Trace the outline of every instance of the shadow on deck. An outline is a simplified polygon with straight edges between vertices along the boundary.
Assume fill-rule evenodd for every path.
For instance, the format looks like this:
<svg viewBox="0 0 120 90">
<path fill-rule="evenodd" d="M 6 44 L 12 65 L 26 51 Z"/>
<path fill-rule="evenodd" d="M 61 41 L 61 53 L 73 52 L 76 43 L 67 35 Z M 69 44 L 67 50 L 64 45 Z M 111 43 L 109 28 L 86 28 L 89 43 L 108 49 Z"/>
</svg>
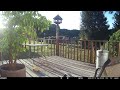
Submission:
<svg viewBox="0 0 120 90">
<path fill-rule="evenodd" d="M 69 59 L 57 56 L 49 56 L 51 57 L 41 58 L 25 59 L 21 59 L 16 62 L 25 64 L 26 68 L 26 77 L 63 77 L 66 73 L 70 78 L 71 76 L 76 77 L 93 77 L 95 72 L 95 65 L 93 64 L 86 63 L 82 62 Z M 4 61 L 0 64 L 4 64 L 8 62 Z"/>
</svg>

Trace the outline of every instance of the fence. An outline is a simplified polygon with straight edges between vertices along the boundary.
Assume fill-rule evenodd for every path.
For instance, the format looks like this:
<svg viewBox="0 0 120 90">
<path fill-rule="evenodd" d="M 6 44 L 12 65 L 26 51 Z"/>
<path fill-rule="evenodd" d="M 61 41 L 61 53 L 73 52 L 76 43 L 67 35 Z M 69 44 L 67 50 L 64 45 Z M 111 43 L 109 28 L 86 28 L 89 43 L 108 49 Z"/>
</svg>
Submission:
<svg viewBox="0 0 120 90">
<path fill-rule="evenodd" d="M 56 39 L 38 39 L 37 41 L 29 42 L 27 43 L 42 44 L 48 44 L 48 45 L 47 49 L 46 47 L 40 48 L 42 47 L 30 47 L 26 46 L 22 48 L 26 48 L 27 52 L 28 53 L 23 53 L 18 57 L 23 58 L 29 58 L 25 56 L 28 56 L 29 52 L 29 49 L 32 53 L 32 55 L 34 55 L 36 57 L 40 56 L 39 51 L 39 50 L 43 50 L 44 55 L 49 56 L 55 56 L 56 54 L 56 52 L 60 54 L 57 56 L 64 57 L 70 59 L 81 61 L 89 63 L 93 63 L 93 64 L 95 63 L 96 55 L 96 50 L 100 49 L 101 45 L 103 48 L 104 49 L 109 50 L 109 53 L 110 57 L 120 56 L 120 43 L 118 42 L 113 42 L 112 44 L 107 41 L 99 40 L 80 40 L 76 41 L 66 40 L 59 40 L 59 48 L 57 52 L 56 50 Z M 2 58 L 6 58 L 6 56 L 7 55 L 4 55 L 5 57 Z"/>
<path fill-rule="evenodd" d="M 56 51 L 56 40 L 54 39 L 45 39 L 44 42 L 48 44 L 49 44 L 49 50 L 50 50 L 48 55 L 56 55 L 56 52 L 58 52 L 60 57 L 64 57 L 70 59 L 81 61 L 89 63 L 93 63 L 93 64 L 95 63 L 96 55 L 96 50 L 101 49 L 99 48 L 103 47 L 103 49 L 109 50 L 109 56 L 111 57 L 120 56 L 120 43 L 118 42 L 114 42 L 111 44 L 110 42 L 102 40 L 81 40 L 77 41 L 63 40 L 59 40 L 59 51 Z"/>
</svg>

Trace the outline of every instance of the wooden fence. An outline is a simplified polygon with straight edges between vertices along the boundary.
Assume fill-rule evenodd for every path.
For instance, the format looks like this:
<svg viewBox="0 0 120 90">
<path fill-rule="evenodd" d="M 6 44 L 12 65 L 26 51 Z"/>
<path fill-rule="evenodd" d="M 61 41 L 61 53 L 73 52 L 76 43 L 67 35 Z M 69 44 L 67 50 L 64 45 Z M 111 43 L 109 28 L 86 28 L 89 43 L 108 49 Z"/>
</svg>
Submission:
<svg viewBox="0 0 120 90">
<path fill-rule="evenodd" d="M 89 63 L 93 63 L 93 64 L 95 63 L 96 55 L 96 50 L 98 50 L 102 47 L 104 49 L 109 51 L 109 56 L 111 57 L 120 56 L 120 43 L 118 42 L 113 42 L 112 45 L 107 41 L 99 40 L 81 40 L 77 41 L 63 40 L 59 40 L 59 51 L 56 51 L 56 40 L 54 39 L 46 39 L 42 41 L 45 41 L 43 42 L 49 44 L 49 48 L 50 50 L 49 55 L 56 55 L 56 52 L 58 52 L 60 57 L 63 57 L 75 60 L 77 60 Z"/>
<path fill-rule="evenodd" d="M 36 41 L 29 42 L 27 43 L 42 44 L 48 44 L 48 45 L 47 49 L 46 47 L 41 48 L 39 47 L 29 47 L 25 46 L 25 48 L 26 48 L 32 52 L 34 52 L 31 54 L 37 55 L 39 54 L 39 50 L 42 50 L 43 48 L 44 55 L 49 56 L 55 56 L 56 54 L 56 52 L 60 54 L 57 56 L 64 57 L 70 59 L 81 61 L 88 63 L 90 63 L 95 64 L 96 54 L 96 50 L 99 50 L 102 46 L 103 48 L 104 49 L 109 51 L 109 56 L 112 57 L 120 56 L 120 43 L 118 42 L 113 42 L 112 44 L 107 41 L 99 40 L 80 40 L 76 41 L 64 40 L 59 40 L 59 48 L 60 49 L 56 50 L 56 39 L 39 39 Z M 30 53 L 28 51 L 28 54 L 21 54 L 25 56 L 26 56 Z M 28 58 L 27 56 L 26 58 Z M 5 56 L 6 58 L 6 55 Z"/>
</svg>

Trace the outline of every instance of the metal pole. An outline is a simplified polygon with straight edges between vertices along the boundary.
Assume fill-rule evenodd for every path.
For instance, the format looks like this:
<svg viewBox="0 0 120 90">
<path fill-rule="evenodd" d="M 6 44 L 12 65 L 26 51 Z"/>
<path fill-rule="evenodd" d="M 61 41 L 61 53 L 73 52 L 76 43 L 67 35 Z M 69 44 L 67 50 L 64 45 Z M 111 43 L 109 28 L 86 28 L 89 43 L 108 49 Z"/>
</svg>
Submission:
<svg viewBox="0 0 120 90">
<path fill-rule="evenodd" d="M 57 24 L 56 29 L 56 55 L 59 56 L 59 24 Z"/>
</svg>

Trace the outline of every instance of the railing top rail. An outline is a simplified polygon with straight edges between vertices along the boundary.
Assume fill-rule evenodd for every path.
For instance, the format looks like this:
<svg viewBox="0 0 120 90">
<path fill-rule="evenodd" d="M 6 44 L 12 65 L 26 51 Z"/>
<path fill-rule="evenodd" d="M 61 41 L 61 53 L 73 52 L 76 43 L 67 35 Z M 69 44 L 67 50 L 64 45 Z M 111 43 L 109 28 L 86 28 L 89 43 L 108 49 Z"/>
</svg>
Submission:
<svg viewBox="0 0 120 90">
<path fill-rule="evenodd" d="M 98 42 L 110 42 L 107 40 L 77 40 L 80 41 L 85 41 Z M 38 38 L 38 40 L 57 40 L 55 39 L 48 39 L 42 38 Z M 70 40 L 63 39 L 59 39 L 59 40 L 70 41 Z M 120 41 L 111 41 L 114 42 L 120 42 Z"/>
<path fill-rule="evenodd" d="M 91 41 L 102 42 L 108 42 L 108 40 L 78 40 L 81 41 Z"/>
<path fill-rule="evenodd" d="M 55 39 L 47 39 L 41 38 L 43 39 L 39 38 L 37 39 L 40 40 L 57 40 Z"/>
</svg>

